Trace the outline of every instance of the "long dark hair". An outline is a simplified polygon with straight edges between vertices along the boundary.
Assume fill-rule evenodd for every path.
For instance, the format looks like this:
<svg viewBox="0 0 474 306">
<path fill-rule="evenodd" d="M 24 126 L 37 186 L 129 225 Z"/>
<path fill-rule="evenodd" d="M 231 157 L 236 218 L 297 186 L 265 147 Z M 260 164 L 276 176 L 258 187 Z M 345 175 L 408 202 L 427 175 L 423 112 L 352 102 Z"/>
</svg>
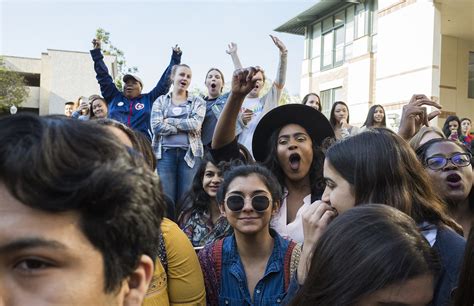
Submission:
<svg viewBox="0 0 474 306">
<path fill-rule="evenodd" d="M 353 305 L 357 304 L 362 297 L 393 284 L 400 283 L 419 276 L 428 275 L 435 276 L 439 268 L 439 263 L 436 255 L 422 235 L 417 229 L 416 225 L 409 216 L 389 206 L 377 204 L 370 204 L 348 210 L 332 222 L 315 246 L 307 279 L 295 298 L 291 305 L 322 305 L 326 306 Z"/>
<path fill-rule="evenodd" d="M 456 121 L 458 124 L 458 130 L 457 128 L 458 137 L 460 137 L 463 135 L 461 129 L 461 123 L 460 119 L 456 116 L 454 115 L 450 115 L 452 116 L 448 116 L 443 126 L 442 130 L 446 137 L 449 137 L 451 134 L 451 132 L 449 128 L 449 122 L 454 121 Z"/>
<path fill-rule="evenodd" d="M 353 136 L 335 144 L 326 151 L 326 158 L 341 176 L 353 186 L 356 205 L 363 203 L 383 203 L 396 208 L 410 216 L 418 223 L 426 221 L 439 225 L 444 224 L 462 234 L 462 228 L 447 215 L 444 204 L 435 192 L 429 183 L 430 179 L 428 175 L 407 142 L 390 130 L 385 128 L 378 128 Z"/>
<path fill-rule="evenodd" d="M 372 106 L 369 109 L 367 117 L 363 125 L 363 126 L 370 127 L 374 126 L 374 114 L 377 108 L 378 107 L 382 108 L 384 115 L 383 120 L 381 124 L 382 127 L 386 127 L 386 114 L 384 109 L 382 105 L 377 104 Z"/>
<path fill-rule="evenodd" d="M 347 111 L 347 123 L 349 123 L 349 109 L 346 103 L 342 101 L 336 101 L 332 106 L 330 114 L 330 120 L 329 118 L 330 123 L 333 128 L 336 126 L 337 121 L 334 114 L 336 106 L 339 105 L 343 105 L 346 107 Z"/>
<path fill-rule="evenodd" d="M 325 186 L 323 175 L 324 154 L 322 148 L 317 146 L 316 142 L 312 139 L 313 160 L 312 161 L 309 172 L 311 194 L 313 199 L 317 198 L 321 196 L 324 190 Z M 275 175 L 281 187 L 286 185 L 285 178 L 286 176 L 281 167 L 280 163 L 278 159 L 277 149 L 278 145 L 278 136 L 282 128 L 278 128 L 280 129 L 275 130 L 271 136 L 269 141 L 270 147 L 269 153 L 267 158 L 262 164 L 271 171 Z"/>
<path fill-rule="evenodd" d="M 206 168 L 208 163 L 211 163 L 217 167 L 219 167 L 215 163 L 210 154 L 206 153 L 202 159 L 198 167 L 193 179 L 190 190 L 187 193 L 177 208 L 179 214 L 179 212 L 191 209 L 193 210 L 197 210 L 201 212 L 205 212 L 209 211 L 209 205 L 211 204 L 211 200 L 210 196 L 206 193 L 203 187 L 203 180 Z"/>
</svg>

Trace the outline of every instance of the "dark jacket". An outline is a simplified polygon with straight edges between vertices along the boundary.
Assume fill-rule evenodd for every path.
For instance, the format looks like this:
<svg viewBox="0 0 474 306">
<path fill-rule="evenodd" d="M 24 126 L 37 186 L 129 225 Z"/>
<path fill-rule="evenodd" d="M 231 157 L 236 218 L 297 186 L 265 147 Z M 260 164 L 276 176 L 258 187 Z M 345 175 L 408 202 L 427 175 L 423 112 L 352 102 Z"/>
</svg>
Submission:
<svg viewBox="0 0 474 306">
<path fill-rule="evenodd" d="M 438 254 L 441 268 L 439 272 L 438 279 L 433 300 L 433 306 L 441 306 L 450 305 L 451 301 L 451 292 L 457 287 L 466 242 L 464 238 L 450 229 L 445 227 L 438 227 L 438 231 L 436 241 L 433 246 L 433 248 Z"/>
<path fill-rule="evenodd" d="M 173 52 L 170 63 L 164 72 L 159 81 L 153 90 L 146 94 L 142 94 L 135 98 L 130 100 L 124 96 L 123 92 L 118 90 L 103 60 L 103 56 L 100 49 L 95 49 L 90 51 L 94 64 L 94 68 L 96 73 L 96 77 L 100 86 L 101 93 L 108 105 L 108 117 L 123 123 L 135 130 L 139 131 L 146 135 L 151 142 L 152 136 L 152 132 L 150 124 L 150 116 L 153 103 L 158 97 L 167 93 L 171 84 L 169 80 L 171 72 L 173 66 L 179 64 L 181 59 L 181 54 Z"/>
</svg>

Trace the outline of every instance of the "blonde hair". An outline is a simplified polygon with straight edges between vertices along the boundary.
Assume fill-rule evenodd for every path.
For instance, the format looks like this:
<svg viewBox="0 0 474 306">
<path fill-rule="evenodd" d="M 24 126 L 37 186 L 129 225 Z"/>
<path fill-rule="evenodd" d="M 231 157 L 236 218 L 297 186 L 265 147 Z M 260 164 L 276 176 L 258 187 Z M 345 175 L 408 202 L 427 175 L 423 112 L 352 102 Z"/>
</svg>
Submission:
<svg viewBox="0 0 474 306">
<path fill-rule="evenodd" d="M 423 126 L 408 142 L 412 149 L 415 150 L 419 148 L 421 144 L 420 144 L 425 135 L 431 132 L 441 136 L 439 137 L 444 139 L 446 138 L 444 134 L 440 128 L 433 126 Z"/>
</svg>

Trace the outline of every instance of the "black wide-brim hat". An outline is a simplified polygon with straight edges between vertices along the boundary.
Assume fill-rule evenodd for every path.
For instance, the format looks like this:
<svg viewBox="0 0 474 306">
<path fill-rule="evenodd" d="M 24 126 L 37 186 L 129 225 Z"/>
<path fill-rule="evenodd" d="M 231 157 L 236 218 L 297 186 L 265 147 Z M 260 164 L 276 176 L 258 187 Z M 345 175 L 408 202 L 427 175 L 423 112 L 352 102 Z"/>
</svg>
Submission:
<svg viewBox="0 0 474 306">
<path fill-rule="evenodd" d="M 301 104 L 286 104 L 275 108 L 263 116 L 257 126 L 252 139 L 252 149 L 255 160 L 262 162 L 266 159 L 270 151 L 270 146 L 272 145 L 269 141 L 273 132 L 278 129 L 290 124 L 297 124 L 305 128 L 314 143 L 320 146 L 323 141 L 328 137 L 334 137 L 334 132 L 328 120 L 322 113 L 311 107 Z"/>
</svg>

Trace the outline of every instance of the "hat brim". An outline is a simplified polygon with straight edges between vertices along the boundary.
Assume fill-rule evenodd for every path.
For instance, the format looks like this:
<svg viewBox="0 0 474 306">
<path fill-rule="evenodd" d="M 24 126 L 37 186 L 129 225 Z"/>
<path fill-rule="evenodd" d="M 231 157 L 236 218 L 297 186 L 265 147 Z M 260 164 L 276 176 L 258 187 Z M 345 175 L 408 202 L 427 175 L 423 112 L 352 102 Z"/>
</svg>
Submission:
<svg viewBox="0 0 474 306">
<path fill-rule="evenodd" d="M 323 141 L 328 137 L 334 137 L 334 132 L 328 120 L 322 113 L 311 107 L 301 104 L 286 104 L 275 108 L 263 116 L 257 126 L 252 139 L 252 149 L 254 157 L 256 161 L 263 162 L 267 157 L 270 151 L 270 146 L 273 145 L 269 143 L 272 133 L 276 130 L 290 124 L 297 124 L 303 127 L 307 131 L 313 142 L 320 146 Z"/>
</svg>

